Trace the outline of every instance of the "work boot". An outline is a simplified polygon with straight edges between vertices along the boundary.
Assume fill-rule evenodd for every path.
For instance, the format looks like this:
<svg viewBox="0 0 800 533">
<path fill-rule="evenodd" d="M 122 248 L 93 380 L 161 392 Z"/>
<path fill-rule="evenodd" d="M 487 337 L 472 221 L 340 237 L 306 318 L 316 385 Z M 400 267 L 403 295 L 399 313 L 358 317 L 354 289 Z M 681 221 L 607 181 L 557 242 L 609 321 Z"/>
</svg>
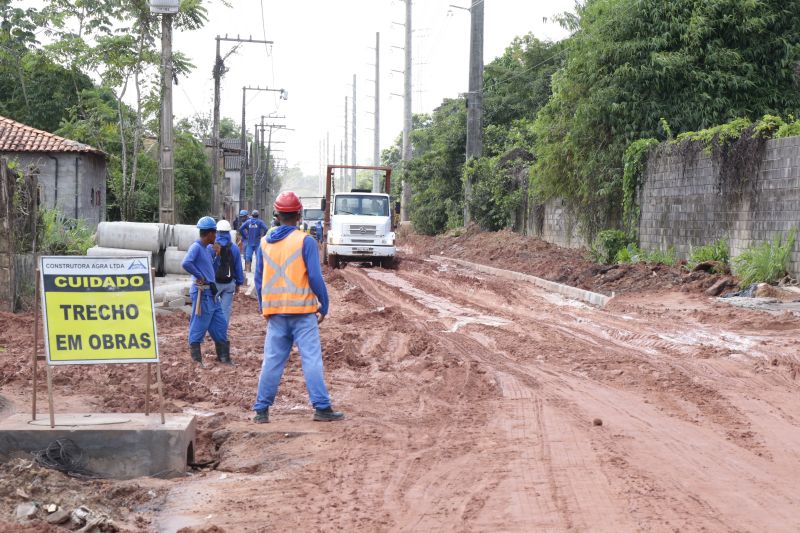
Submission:
<svg viewBox="0 0 800 533">
<path fill-rule="evenodd" d="M 258 423 L 269 423 L 269 417 L 268 408 L 256 411 L 256 415 L 253 419 L 253 422 Z"/>
<path fill-rule="evenodd" d="M 229 340 L 224 342 L 215 342 L 215 345 L 218 359 L 220 363 L 228 365 L 234 365 L 230 358 L 230 344 Z"/>
<path fill-rule="evenodd" d="M 313 419 L 315 421 L 320 421 L 327 422 L 343 420 L 344 418 L 344 413 L 332 411 L 334 410 L 330 407 L 323 409 L 315 408 L 315 413 Z"/>
<path fill-rule="evenodd" d="M 201 344 L 199 343 L 193 343 L 190 345 L 191 353 L 191 358 L 202 368 L 204 368 L 203 359 L 202 361 Z"/>
</svg>

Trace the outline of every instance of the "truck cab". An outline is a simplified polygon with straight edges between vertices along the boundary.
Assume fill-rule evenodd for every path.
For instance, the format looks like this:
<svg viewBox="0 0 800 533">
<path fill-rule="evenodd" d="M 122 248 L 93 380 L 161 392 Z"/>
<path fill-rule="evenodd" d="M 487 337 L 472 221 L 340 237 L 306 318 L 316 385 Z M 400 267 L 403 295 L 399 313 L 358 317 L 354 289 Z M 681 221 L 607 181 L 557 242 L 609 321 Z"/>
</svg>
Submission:
<svg viewBox="0 0 800 533">
<path fill-rule="evenodd" d="M 393 230 L 390 196 L 386 194 L 357 191 L 334 194 L 331 203 L 330 228 L 327 235 L 326 246 L 327 263 L 335 269 L 340 263 L 350 261 L 367 261 L 384 266 L 390 266 L 396 253 L 395 244 L 395 234 Z"/>
</svg>

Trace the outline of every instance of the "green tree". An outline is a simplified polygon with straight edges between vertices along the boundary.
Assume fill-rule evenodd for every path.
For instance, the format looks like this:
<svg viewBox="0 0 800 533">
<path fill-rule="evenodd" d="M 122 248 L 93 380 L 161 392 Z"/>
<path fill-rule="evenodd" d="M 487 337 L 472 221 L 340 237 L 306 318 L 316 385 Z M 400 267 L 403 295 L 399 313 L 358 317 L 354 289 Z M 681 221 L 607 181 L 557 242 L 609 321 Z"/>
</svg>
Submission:
<svg viewBox="0 0 800 533">
<path fill-rule="evenodd" d="M 461 225 L 463 221 L 462 183 L 461 168 L 464 162 L 466 143 L 466 110 L 463 99 L 448 99 L 428 117 L 421 116 L 416 129 L 412 131 L 411 137 L 414 157 L 405 168 L 403 174 L 412 186 L 413 197 L 411 209 L 411 220 L 416 230 L 426 234 L 435 234 Z"/>
<path fill-rule="evenodd" d="M 44 131 L 55 132 L 63 119 L 67 118 L 67 110 L 78 103 L 81 91 L 94 87 L 91 79 L 83 74 L 76 74 L 56 64 L 40 51 L 26 51 L 22 52 L 15 63 L 2 61 L 0 65 L 0 114 Z M 20 83 L 20 75 L 25 83 Z"/>
<path fill-rule="evenodd" d="M 177 212 L 177 219 L 182 223 L 195 223 L 200 217 L 209 213 L 211 208 L 211 169 L 202 142 L 186 130 L 177 130 L 175 137 L 175 196 Z"/>
<path fill-rule="evenodd" d="M 766 114 L 796 114 L 800 108 L 796 69 L 800 55 L 800 20 L 795 16 L 796 4 L 779 0 L 591 0 L 578 10 L 577 30 L 569 40 L 565 66 L 553 76 L 553 96 L 539 114 L 535 126 L 537 163 L 533 174 L 534 186 L 544 197 L 565 197 L 581 214 L 587 234 L 620 217 L 623 154 L 629 143 L 637 139 L 663 136 L 658 127 L 663 116 L 676 131 L 697 130 L 742 116 L 752 120 Z"/>
</svg>

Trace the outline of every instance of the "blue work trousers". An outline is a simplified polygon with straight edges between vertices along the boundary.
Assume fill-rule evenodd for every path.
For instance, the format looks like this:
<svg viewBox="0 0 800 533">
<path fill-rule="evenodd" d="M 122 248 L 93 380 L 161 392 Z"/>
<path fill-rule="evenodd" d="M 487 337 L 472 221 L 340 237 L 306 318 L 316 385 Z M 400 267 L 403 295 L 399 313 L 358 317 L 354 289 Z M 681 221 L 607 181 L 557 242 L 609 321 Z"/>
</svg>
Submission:
<svg viewBox="0 0 800 533">
<path fill-rule="evenodd" d="M 292 346 L 296 344 L 301 356 L 301 363 L 306 385 L 311 403 L 316 409 L 324 409 L 331 406 L 329 394 L 324 381 L 324 374 L 319 331 L 316 314 L 298 314 L 296 315 L 273 315 L 269 320 L 265 342 L 264 357 L 258 387 L 257 400 L 252 408 L 257 411 L 265 409 L 273 404 L 285 365 L 288 359 Z"/>
<path fill-rule="evenodd" d="M 189 344 L 202 343 L 207 331 L 215 342 L 225 342 L 228 340 L 227 329 L 227 323 L 220 305 L 209 289 L 204 291 L 201 304 L 202 310 L 200 316 L 196 315 L 198 293 L 192 294 L 192 313 L 190 321 L 189 334 Z"/>
<path fill-rule="evenodd" d="M 257 244 L 253 245 L 245 243 L 245 248 L 244 257 L 246 263 L 252 263 L 252 258 L 256 251 L 259 245 Z"/>
<path fill-rule="evenodd" d="M 229 328 L 232 309 L 232 304 L 236 288 L 235 281 L 233 281 L 226 283 L 216 283 L 219 301 L 227 325 Z"/>
</svg>

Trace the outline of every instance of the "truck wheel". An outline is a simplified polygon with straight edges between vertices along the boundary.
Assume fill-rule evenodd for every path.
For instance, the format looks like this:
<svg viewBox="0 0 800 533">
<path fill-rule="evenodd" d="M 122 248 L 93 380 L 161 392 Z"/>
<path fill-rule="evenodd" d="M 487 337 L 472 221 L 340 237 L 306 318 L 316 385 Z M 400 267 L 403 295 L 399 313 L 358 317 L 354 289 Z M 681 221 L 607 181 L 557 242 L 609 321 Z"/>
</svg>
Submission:
<svg viewBox="0 0 800 533">
<path fill-rule="evenodd" d="M 381 260 L 381 264 L 382 268 L 387 269 L 391 269 L 394 264 L 394 257 L 386 257 Z"/>
<path fill-rule="evenodd" d="M 329 255 L 328 258 L 328 265 L 333 269 L 338 269 L 340 266 L 340 262 L 338 256 L 338 255 L 333 254 L 335 255 Z"/>
</svg>

